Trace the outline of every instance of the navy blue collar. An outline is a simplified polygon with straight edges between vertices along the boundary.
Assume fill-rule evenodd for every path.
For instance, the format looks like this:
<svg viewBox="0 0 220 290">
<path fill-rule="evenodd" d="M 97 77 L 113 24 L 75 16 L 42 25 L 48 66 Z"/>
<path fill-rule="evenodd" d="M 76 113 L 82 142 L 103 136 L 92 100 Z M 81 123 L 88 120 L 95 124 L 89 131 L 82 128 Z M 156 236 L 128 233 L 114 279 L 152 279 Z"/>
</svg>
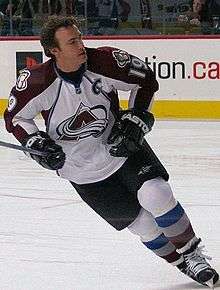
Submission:
<svg viewBox="0 0 220 290">
<path fill-rule="evenodd" d="M 86 71 L 86 63 L 82 64 L 80 68 L 76 71 L 70 72 L 64 72 L 58 68 L 56 64 L 55 65 L 56 70 L 59 76 L 66 81 L 71 83 L 77 88 L 79 88 L 85 71 Z"/>
</svg>

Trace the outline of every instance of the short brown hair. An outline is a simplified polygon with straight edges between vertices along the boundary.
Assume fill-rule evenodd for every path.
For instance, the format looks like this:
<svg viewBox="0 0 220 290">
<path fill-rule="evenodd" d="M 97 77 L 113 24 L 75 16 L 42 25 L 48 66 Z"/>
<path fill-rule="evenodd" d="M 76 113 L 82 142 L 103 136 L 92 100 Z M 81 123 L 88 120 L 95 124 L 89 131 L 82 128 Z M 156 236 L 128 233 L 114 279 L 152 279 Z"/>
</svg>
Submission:
<svg viewBox="0 0 220 290">
<path fill-rule="evenodd" d="M 58 29 L 62 27 L 77 26 L 78 28 L 78 21 L 72 16 L 58 16 L 54 15 L 49 17 L 47 21 L 44 25 L 41 32 L 40 38 L 40 42 L 42 46 L 44 49 L 45 55 L 48 57 L 53 57 L 53 54 L 51 54 L 50 49 L 56 47 L 58 47 L 58 44 L 55 38 L 55 34 Z"/>
</svg>

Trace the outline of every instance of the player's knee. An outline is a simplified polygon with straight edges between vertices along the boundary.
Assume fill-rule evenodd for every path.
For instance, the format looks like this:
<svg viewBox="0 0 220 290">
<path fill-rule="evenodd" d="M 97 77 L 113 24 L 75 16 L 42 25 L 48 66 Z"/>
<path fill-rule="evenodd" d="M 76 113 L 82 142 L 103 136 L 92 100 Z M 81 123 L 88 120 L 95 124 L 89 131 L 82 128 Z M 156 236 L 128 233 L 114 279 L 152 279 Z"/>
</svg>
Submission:
<svg viewBox="0 0 220 290">
<path fill-rule="evenodd" d="M 160 229 L 155 221 L 155 220 L 151 213 L 147 212 L 146 210 L 142 208 L 138 216 L 131 225 L 128 226 L 128 228 L 133 234 L 138 235 L 141 239 L 143 241 L 150 241 L 156 238 L 161 234 L 161 230 Z"/>
<path fill-rule="evenodd" d="M 168 182 L 165 181 L 161 178 L 156 178 L 145 182 L 142 186 L 138 191 L 138 199 L 142 207 L 153 214 L 153 216 L 159 216 L 164 214 L 175 207 L 177 203 L 177 202 L 174 197 L 173 194 L 172 190 Z"/>
</svg>

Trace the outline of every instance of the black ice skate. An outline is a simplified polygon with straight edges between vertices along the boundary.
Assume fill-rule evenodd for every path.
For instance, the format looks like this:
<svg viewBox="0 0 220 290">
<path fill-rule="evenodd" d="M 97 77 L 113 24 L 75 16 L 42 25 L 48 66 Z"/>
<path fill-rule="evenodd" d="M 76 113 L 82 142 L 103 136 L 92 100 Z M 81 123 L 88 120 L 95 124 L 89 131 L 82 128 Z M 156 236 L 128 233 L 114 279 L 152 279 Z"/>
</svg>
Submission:
<svg viewBox="0 0 220 290">
<path fill-rule="evenodd" d="M 204 246 L 202 246 L 198 247 L 198 246 L 201 241 L 201 239 L 197 239 L 190 248 L 186 251 L 182 253 L 184 258 L 184 262 L 183 262 L 177 266 L 179 270 L 194 280 L 203 285 L 205 285 L 211 288 L 212 289 L 214 289 L 214 285 L 216 284 L 219 279 L 219 275 L 218 274 L 210 265 L 206 260 L 207 259 L 211 260 L 211 258 L 207 256 L 202 253 Z"/>
</svg>

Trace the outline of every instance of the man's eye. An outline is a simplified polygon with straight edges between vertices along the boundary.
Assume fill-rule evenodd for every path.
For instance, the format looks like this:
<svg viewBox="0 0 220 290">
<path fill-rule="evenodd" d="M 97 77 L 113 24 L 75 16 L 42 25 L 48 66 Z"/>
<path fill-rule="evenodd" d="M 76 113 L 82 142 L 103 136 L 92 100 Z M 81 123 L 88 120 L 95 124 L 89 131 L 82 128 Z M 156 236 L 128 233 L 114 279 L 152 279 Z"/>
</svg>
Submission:
<svg viewBox="0 0 220 290">
<path fill-rule="evenodd" d="M 81 36 L 75 39 L 70 41 L 69 43 L 71 44 L 75 44 L 80 41 L 81 41 L 82 37 L 81 39 Z"/>
</svg>

